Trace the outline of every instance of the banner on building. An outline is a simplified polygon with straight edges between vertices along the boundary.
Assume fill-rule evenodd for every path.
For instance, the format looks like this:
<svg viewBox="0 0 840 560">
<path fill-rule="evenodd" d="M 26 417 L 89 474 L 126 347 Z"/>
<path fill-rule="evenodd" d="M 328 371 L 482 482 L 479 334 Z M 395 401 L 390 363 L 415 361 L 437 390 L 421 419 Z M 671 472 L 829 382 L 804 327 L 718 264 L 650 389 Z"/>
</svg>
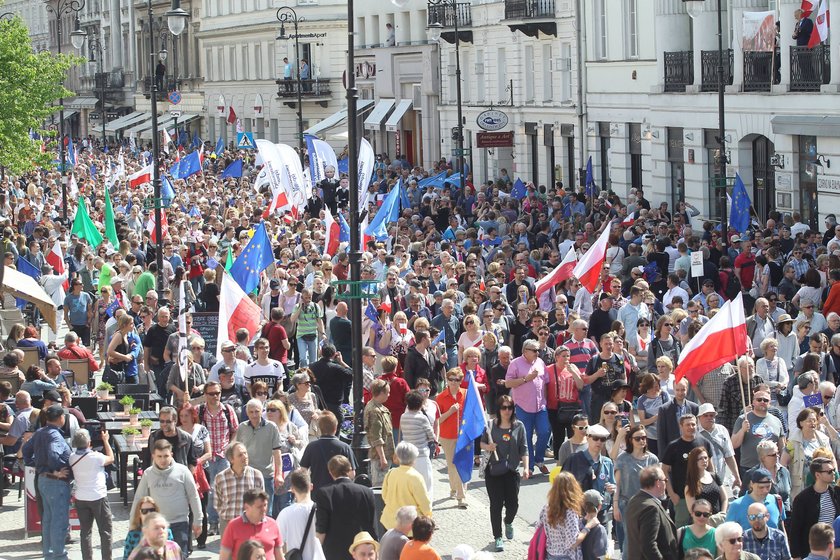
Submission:
<svg viewBox="0 0 840 560">
<path fill-rule="evenodd" d="M 764 11 L 762 12 L 743 12 L 743 21 L 742 50 L 745 52 L 749 51 L 754 52 L 773 52 L 775 47 L 776 39 L 775 11 Z"/>
</svg>

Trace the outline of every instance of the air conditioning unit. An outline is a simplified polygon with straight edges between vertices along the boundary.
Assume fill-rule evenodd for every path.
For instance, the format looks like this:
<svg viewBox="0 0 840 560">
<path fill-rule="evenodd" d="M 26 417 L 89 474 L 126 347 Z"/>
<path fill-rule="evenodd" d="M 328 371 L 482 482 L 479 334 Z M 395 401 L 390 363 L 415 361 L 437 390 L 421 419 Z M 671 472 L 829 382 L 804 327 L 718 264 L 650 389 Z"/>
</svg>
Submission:
<svg viewBox="0 0 840 560">
<path fill-rule="evenodd" d="M 420 84 L 413 84 L 412 93 L 412 102 L 414 110 L 419 110 L 422 106 L 422 93 Z"/>
<path fill-rule="evenodd" d="M 484 64 L 482 63 L 476 63 L 475 65 L 475 69 L 474 71 L 475 75 L 483 75 L 484 73 Z"/>
<path fill-rule="evenodd" d="M 555 71 L 571 71 L 571 58 L 561 57 L 555 59 L 555 63 L 554 67 Z"/>
</svg>

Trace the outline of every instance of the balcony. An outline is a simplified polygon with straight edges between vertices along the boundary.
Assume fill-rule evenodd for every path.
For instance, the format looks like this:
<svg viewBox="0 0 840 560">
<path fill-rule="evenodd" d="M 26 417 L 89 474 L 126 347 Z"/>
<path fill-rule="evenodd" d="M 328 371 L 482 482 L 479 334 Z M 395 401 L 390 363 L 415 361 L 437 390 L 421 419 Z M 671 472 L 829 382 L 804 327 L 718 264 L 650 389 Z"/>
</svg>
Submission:
<svg viewBox="0 0 840 560">
<path fill-rule="evenodd" d="M 823 44 L 813 49 L 795 46 L 790 47 L 790 73 L 791 79 L 790 92 L 820 92 L 822 84 L 829 84 L 831 70 L 830 65 L 830 49 L 828 44 Z"/>
<path fill-rule="evenodd" d="M 693 51 L 664 52 L 664 92 L 685 92 L 686 86 L 694 84 Z"/>
<path fill-rule="evenodd" d="M 169 92 L 179 88 L 181 81 L 174 78 L 168 77 L 163 79 L 161 84 L 157 84 L 164 87 L 158 87 L 158 94 L 157 101 L 168 101 L 168 94 Z M 142 93 L 147 99 L 151 97 L 152 85 L 152 77 L 148 76 L 144 76 L 142 83 Z"/>
<path fill-rule="evenodd" d="M 706 92 L 710 92 L 717 91 L 719 83 L 718 77 L 719 51 L 713 50 L 711 51 L 701 51 L 701 91 Z M 734 57 L 732 48 L 724 52 L 723 61 L 723 81 L 725 85 L 733 85 L 733 67 Z"/>
<path fill-rule="evenodd" d="M 454 30 L 457 22 L 458 34 L 457 40 L 473 43 L 473 35 L 470 29 L 472 27 L 471 6 L 469 3 L 457 3 L 455 6 L 446 4 L 442 5 L 430 5 L 428 11 L 428 25 L 439 23 L 443 26 L 443 30 L 441 34 L 441 39 L 451 44 L 456 40 Z M 451 28 L 451 32 L 446 30 Z"/>
<path fill-rule="evenodd" d="M 100 91 L 104 88 L 106 91 L 116 89 L 122 89 L 125 85 L 125 80 L 123 72 L 120 70 L 115 70 L 111 72 L 96 73 L 94 77 L 96 90 Z"/>
<path fill-rule="evenodd" d="M 767 92 L 771 91 L 771 86 L 774 82 L 774 53 L 769 52 L 751 51 L 744 51 L 744 81 L 743 92 Z"/>
<path fill-rule="evenodd" d="M 512 31 L 519 31 L 530 37 L 537 37 L 540 32 L 547 35 L 557 36 L 557 29 L 555 17 L 555 0 L 505 0 L 505 20 Z"/>
<path fill-rule="evenodd" d="M 280 79 L 275 81 L 278 86 L 278 98 L 282 99 L 284 104 L 292 108 L 296 107 L 297 103 L 298 92 L 300 90 L 301 102 L 315 102 L 326 108 L 332 97 L 331 87 L 329 79 L 304 80 L 288 80 Z"/>
</svg>

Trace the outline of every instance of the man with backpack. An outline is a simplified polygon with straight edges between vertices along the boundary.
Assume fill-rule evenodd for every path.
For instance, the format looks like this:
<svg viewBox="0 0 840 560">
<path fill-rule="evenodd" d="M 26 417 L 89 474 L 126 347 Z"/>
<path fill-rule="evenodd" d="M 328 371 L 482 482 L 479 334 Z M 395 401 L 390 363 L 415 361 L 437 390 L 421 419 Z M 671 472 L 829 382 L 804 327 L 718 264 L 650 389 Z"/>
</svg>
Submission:
<svg viewBox="0 0 840 560">
<path fill-rule="evenodd" d="M 225 450 L 234 437 L 239 423 L 234 409 L 228 404 L 221 402 L 222 387 L 218 382 L 210 381 L 205 384 L 206 403 L 199 406 L 198 411 L 199 422 L 207 428 L 210 434 L 211 445 L 213 450 L 213 457 L 206 463 L 205 468 L 208 481 L 214 481 L 216 476 L 231 465 L 225 457 Z M 209 523 L 208 535 L 219 534 L 219 517 L 214 505 L 213 490 L 211 486 L 207 512 Z"/>
</svg>

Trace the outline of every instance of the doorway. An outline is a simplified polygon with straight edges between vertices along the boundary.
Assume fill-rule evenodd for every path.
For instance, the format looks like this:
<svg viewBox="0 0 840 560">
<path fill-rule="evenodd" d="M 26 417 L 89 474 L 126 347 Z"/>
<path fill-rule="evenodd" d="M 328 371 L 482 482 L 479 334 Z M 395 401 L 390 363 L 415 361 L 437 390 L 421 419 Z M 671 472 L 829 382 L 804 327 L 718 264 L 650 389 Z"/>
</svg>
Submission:
<svg viewBox="0 0 840 560">
<path fill-rule="evenodd" d="M 774 144 L 764 136 L 758 136 L 752 143 L 753 191 L 753 206 L 760 222 L 764 221 L 768 216 L 770 209 L 774 207 L 775 201 L 775 169 L 770 163 L 770 159 L 775 152 Z"/>
</svg>

